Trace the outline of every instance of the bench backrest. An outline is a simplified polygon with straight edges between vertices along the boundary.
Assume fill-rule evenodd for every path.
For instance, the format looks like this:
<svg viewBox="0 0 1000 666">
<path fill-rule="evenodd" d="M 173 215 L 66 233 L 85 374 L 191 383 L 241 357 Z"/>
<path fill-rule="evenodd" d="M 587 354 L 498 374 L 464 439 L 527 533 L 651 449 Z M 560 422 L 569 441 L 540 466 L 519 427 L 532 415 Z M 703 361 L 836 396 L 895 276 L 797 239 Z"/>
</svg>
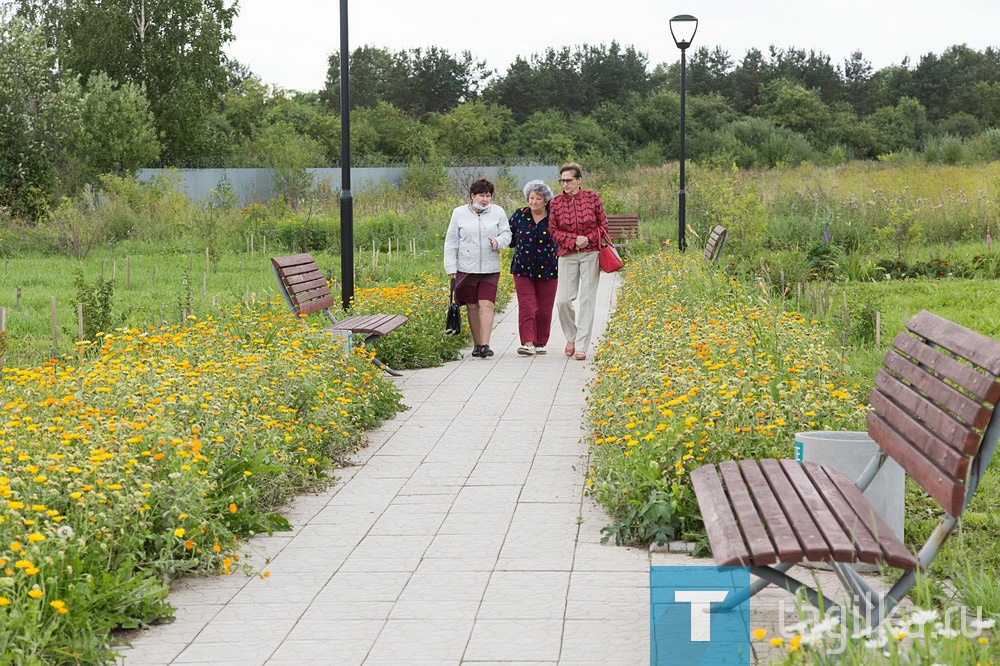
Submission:
<svg viewBox="0 0 1000 666">
<path fill-rule="evenodd" d="M 968 504 L 995 450 L 1000 427 L 995 408 L 1000 396 L 1000 342 L 923 310 L 906 323 L 907 331 L 896 336 L 875 379 L 870 401 L 872 409 L 867 416 L 869 435 L 951 516 L 958 517 Z"/>
<path fill-rule="evenodd" d="M 714 265 L 718 260 L 726 241 L 727 235 L 727 229 L 721 225 L 717 225 L 708 236 L 705 248 L 705 259 Z"/>
<path fill-rule="evenodd" d="M 630 238 L 638 238 L 639 221 L 637 214 L 613 214 L 607 216 L 609 236 L 614 240 L 620 240 Z"/>
<path fill-rule="evenodd" d="M 284 296 L 294 312 L 299 315 L 307 315 L 327 309 L 334 305 L 335 301 L 325 278 L 311 254 L 297 254 L 289 256 L 271 258 L 272 266 Z"/>
</svg>

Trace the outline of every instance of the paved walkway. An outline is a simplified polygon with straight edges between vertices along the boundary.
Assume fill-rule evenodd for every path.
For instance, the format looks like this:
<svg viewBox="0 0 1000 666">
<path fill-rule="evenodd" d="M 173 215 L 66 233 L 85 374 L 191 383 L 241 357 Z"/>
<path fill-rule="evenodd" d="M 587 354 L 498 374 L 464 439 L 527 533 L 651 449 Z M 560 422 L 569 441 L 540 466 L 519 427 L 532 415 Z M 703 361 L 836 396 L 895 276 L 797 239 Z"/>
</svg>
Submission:
<svg viewBox="0 0 1000 666">
<path fill-rule="evenodd" d="M 581 427 L 590 364 L 568 359 L 561 353 L 565 342 L 555 323 L 549 355 L 518 357 L 516 304 L 498 318 L 491 345 L 498 354 L 488 361 L 469 357 L 437 368 L 406 372 L 400 383 L 409 409 L 371 435 L 370 445 L 355 456 L 358 464 L 339 472 L 340 481 L 327 492 L 299 497 L 286 513 L 295 530 L 251 539 L 249 563 L 269 572 L 267 578 L 234 575 L 180 580 L 168 598 L 177 610 L 175 622 L 126 636 L 133 647 L 121 649 L 127 666 L 167 664 L 393 666 L 428 664 L 442 666 L 507 664 L 577 666 L 649 664 L 648 578 L 650 565 L 708 563 L 682 555 L 600 544 L 600 529 L 608 522 L 605 512 L 582 494 L 587 452 Z M 602 274 L 596 331 L 602 333 L 614 300 L 615 277 Z M 754 629 L 766 620 L 755 611 Z"/>
</svg>

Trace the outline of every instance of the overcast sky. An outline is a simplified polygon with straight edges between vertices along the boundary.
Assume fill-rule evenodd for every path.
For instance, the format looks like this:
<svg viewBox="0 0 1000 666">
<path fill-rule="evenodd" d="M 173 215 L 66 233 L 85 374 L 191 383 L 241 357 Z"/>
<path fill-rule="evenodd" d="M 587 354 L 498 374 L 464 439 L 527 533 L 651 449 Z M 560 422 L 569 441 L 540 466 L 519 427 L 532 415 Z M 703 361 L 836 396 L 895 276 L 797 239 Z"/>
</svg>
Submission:
<svg viewBox="0 0 1000 666">
<path fill-rule="evenodd" d="M 669 19 L 676 14 L 693 14 L 700 22 L 692 48 L 722 46 L 737 63 L 751 47 L 766 53 L 769 46 L 820 51 L 830 56 L 835 65 L 841 65 L 851 52 L 860 50 L 876 69 L 902 62 L 907 56 L 913 65 L 926 53 L 940 54 L 948 47 L 959 43 L 980 51 L 989 46 L 1000 47 L 1000 0 L 743 0 L 563 0 L 559 2 L 512 0 L 476 3 L 465 0 L 349 0 L 349 50 L 368 44 L 394 51 L 435 45 L 457 55 L 466 50 L 502 75 L 517 55 L 526 57 L 550 47 L 607 44 L 614 40 L 648 54 L 650 66 L 679 61 L 679 53 L 669 33 Z M 234 23 L 235 38 L 226 51 L 271 85 L 302 91 L 318 90 L 324 86 L 328 56 L 340 48 L 340 4 L 338 0 L 239 0 L 240 12 Z"/>
</svg>

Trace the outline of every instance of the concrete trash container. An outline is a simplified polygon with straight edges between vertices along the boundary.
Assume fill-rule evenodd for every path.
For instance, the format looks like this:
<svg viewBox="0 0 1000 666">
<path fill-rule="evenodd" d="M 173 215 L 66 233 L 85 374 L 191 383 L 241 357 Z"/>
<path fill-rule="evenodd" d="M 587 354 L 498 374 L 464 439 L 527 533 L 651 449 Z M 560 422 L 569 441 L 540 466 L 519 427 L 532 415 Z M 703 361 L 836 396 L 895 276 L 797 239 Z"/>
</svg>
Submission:
<svg viewBox="0 0 1000 666">
<path fill-rule="evenodd" d="M 842 471 L 850 479 L 857 480 L 879 447 L 865 432 L 841 431 L 813 431 L 797 433 L 795 437 L 795 457 L 798 462 L 813 462 L 830 465 Z M 889 457 L 864 494 L 897 536 L 902 538 L 904 530 L 904 470 Z"/>
</svg>

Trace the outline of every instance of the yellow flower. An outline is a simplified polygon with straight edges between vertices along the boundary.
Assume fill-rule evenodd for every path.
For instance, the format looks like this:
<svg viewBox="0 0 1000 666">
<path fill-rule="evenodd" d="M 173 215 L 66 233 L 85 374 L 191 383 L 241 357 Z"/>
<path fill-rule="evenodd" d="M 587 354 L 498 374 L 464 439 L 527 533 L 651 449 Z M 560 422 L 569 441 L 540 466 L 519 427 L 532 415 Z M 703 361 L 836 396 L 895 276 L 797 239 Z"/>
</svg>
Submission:
<svg viewBox="0 0 1000 666">
<path fill-rule="evenodd" d="M 185 528 L 181 527 L 183 528 L 178 528 L 174 530 L 173 535 L 179 538 L 183 538 L 186 532 Z"/>
<path fill-rule="evenodd" d="M 45 595 L 41 590 L 36 589 L 28 590 L 28 596 L 33 599 L 37 599 Z"/>
<path fill-rule="evenodd" d="M 12 602 L 8 598 L 0 596 L 0 607 L 6 606 L 10 604 Z"/>
<path fill-rule="evenodd" d="M 760 628 L 762 629 L 757 629 L 752 632 L 752 634 L 755 640 L 759 641 L 763 639 L 767 632 L 767 629 Z"/>
<path fill-rule="evenodd" d="M 235 503 L 231 503 L 229 506 L 229 511 L 234 514 L 238 511 L 238 507 Z"/>
<path fill-rule="evenodd" d="M 782 645 L 784 641 L 781 637 L 777 637 L 770 639 L 769 643 L 774 647 L 778 647 Z"/>
<path fill-rule="evenodd" d="M 65 606 L 65 602 L 62 600 L 53 600 L 48 604 L 52 607 L 58 611 L 56 612 L 65 613 L 66 611 Z"/>
<path fill-rule="evenodd" d="M 45 540 L 45 536 L 39 533 L 33 533 L 28 536 L 29 542 L 33 544 L 38 543 Z"/>
</svg>

